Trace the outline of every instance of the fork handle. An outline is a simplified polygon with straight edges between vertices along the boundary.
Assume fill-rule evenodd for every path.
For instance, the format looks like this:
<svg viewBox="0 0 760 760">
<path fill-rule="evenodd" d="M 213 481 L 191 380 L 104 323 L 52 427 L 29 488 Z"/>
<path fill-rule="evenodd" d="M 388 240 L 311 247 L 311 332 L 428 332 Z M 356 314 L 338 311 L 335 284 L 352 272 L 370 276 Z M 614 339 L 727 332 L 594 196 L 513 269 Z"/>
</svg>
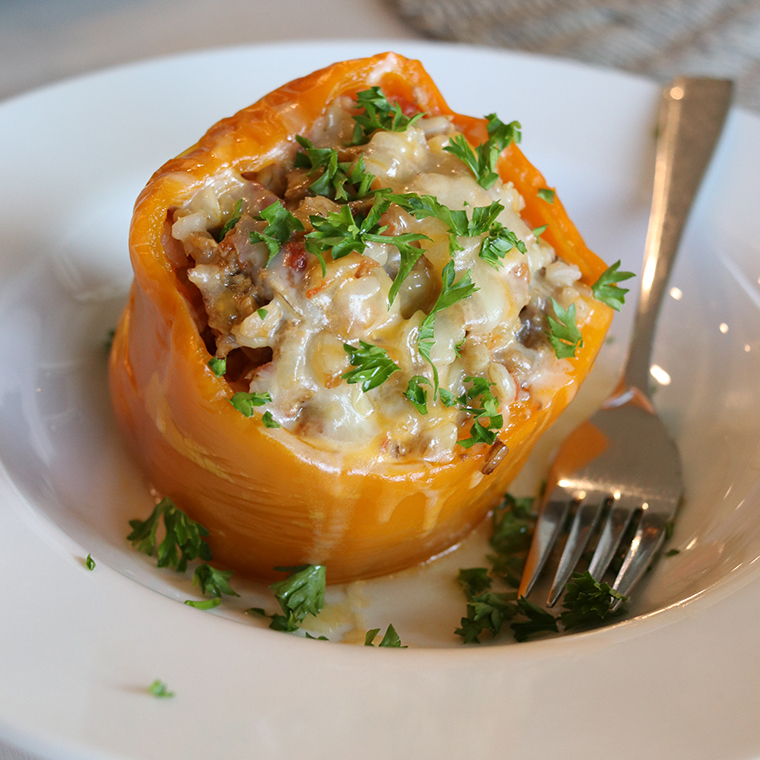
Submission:
<svg viewBox="0 0 760 760">
<path fill-rule="evenodd" d="M 632 339 L 618 397 L 622 401 L 636 390 L 649 398 L 649 368 L 652 344 L 659 309 L 676 255 L 683 229 L 701 181 L 718 141 L 729 109 L 733 88 L 731 80 L 689 77 L 678 77 L 665 87 L 660 105 L 653 199 L 646 244 L 640 294 Z"/>
</svg>

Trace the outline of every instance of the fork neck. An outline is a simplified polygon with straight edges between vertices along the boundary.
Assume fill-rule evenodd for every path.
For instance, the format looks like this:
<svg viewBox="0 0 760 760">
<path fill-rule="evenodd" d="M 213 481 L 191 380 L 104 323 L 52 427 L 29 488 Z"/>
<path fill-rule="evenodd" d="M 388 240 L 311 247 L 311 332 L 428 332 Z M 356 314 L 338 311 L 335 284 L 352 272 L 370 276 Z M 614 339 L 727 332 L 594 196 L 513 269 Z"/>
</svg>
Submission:
<svg viewBox="0 0 760 760">
<path fill-rule="evenodd" d="M 653 198 L 645 251 L 638 307 L 627 361 L 623 374 L 623 381 L 627 387 L 649 396 L 650 359 L 657 318 L 685 224 L 701 181 L 718 140 L 730 105 L 732 84 L 729 80 L 687 77 L 678 77 L 664 90 L 660 107 Z"/>
</svg>

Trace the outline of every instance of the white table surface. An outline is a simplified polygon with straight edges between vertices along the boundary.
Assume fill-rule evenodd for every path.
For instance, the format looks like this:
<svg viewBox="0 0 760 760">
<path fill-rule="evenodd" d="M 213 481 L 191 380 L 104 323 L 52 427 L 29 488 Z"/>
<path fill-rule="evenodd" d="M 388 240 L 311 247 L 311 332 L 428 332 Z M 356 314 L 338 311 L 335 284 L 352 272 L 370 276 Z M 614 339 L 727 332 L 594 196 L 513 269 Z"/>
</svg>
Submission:
<svg viewBox="0 0 760 760">
<path fill-rule="evenodd" d="M 91 71 L 138 60 L 215 47 L 290 40 L 395 38 L 412 39 L 420 37 L 395 12 L 391 3 L 380 0 L 192 0 L 0 0 L 0 101 L 31 89 Z M 0 737 L 0 760 L 41 760 L 6 743 Z"/>
</svg>

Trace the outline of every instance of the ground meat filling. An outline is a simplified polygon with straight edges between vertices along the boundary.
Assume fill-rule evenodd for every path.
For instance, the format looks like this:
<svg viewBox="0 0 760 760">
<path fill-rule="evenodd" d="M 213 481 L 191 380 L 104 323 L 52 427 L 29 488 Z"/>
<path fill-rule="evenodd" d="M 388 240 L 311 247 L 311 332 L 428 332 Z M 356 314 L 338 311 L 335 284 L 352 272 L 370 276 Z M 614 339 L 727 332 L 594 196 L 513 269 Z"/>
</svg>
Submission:
<svg viewBox="0 0 760 760">
<path fill-rule="evenodd" d="M 577 326 L 586 320 L 588 292 L 576 267 L 557 259 L 552 248 L 519 217 L 524 203 L 512 185 L 498 180 L 484 190 L 466 163 L 446 149 L 459 134 L 447 117 L 420 118 L 401 131 L 377 130 L 356 143 L 356 101 L 343 97 L 331 104 L 310 131 L 282 152 L 282 159 L 254 175 L 228 170 L 169 214 L 165 248 L 196 312 L 200 331 L 212 355 L 226 361 L 225 376 L 234 391 L 267 394 L 269 399 L 256 413 L 325 450 L 365 449 L 380 459 L 450 460 L 475 417 L 488 432 L 474 441 L 498 447 L 498 430 L 509 418 L 510 404 L 531 399 L 539 405 L 567 381 L 568 362 L 557 358 L 546 335 L 553 300 L 565 310 L 574 305 Z M 406 201 L 386 203 L 376 220 L 377 190 L 383 188 L 402 197 L 435 198 L 439 206 L 474 217 L 475 209 L 494 208 L 492 228 L 456 236 L 445 216 L 420 214 Z M 351 382 L 351 371 L 362 368 L 357 352 L 371 350 L 395 367 L 379 383 Z M 514 235 L 491 262 L 483 253 L 484 241 L 497 228 Z M 341 248 L 343 236 L 366 234 L 359 249 Z M 471 410 L 480 404 L 481 416 Z"/>
</svg>

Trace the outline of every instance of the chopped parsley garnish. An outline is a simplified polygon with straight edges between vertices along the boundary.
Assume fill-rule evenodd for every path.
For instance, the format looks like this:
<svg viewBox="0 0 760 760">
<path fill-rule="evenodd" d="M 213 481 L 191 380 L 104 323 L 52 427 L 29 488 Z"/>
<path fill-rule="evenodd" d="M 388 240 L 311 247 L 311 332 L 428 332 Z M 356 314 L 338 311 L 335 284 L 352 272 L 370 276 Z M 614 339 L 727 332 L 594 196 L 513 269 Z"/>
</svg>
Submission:
<svg viewBox="0 0 760 760">
<path fill-rule="evenodd" d="M 398 365 L 389 358 L 385 350 L 375 345 L 360 341 L 360 347 L 356 348 L 348 344 L 343 344 L 344 349 L 349 356 L 349 360 L 354 369 L 344 373 L 341 377 L 351 384 L 361 383 L 363 392 L 366 392 L 381 385 L 392 374 L 400 369 Z"/>
<path fill-rule="evenodd" d="M 213 357 L 208 363 L 209 368 L 210 368 L 216 377 L 222 377 L 226 372 L 226 358 L 221 358 Z"/>
<path fill-rule="evenodd" d="M 383 637 L 378 646 L 382 647 L 399 648 L 408 648 L 400 643 L 401 641 L 395 629 L 392 624 L 389 624 Z M 374 646 L 374 641 L 381 629 L 377 628 L 368 631 L 365 637 L 364 646 Z"/>
<path fill-rule="evenodd" d="M 221 598 L 216 597 L 209 600 L 193 601 L 195 600 L 185 600 L 184 604 L 200 610 L 206 610 L 213 609 L 221 605 Z"/>
<path fill-rule="evenodd" d="M 356 123 L 353 135 L 352 144 L 357 145 L 364 144 L 375 131 L 380 130 L 402 132 L 422 117 L 422 112 L 410 117 L 404 115 L 398 102 L 391 103 L 384 94 L 379 86 L 375 86 L 367 90 L 358 92 L 356 98 L 358 113 L 352 117 Z"/>
<path fill-rule="evenodd" d="M 218 242 L 224 239 L 228 232 L 232 230 L 239 221 L 242 215 L 242 207 L 243 199 L 241 198 L 236 201 L 230 216 L 227 220 L 219 233 Z"/>
<path fill-rule="evenodd" d="M 148 688 L 149 693 L 158 698 L 170 698 L 175 696 L 175 692 L 169 691 L 165 683 L 159 679 L 156 679 Z"/>
<path fill-rule="evenodd" d="M 547 225 L 543 225 L 535 228 L 532 230 L 532 234 L 537 238 L 541 236 L 548 228 L 548 223 Z"/>
<path fill-rule="evenodd" d="M 321 263 L 323 275 L 327 274 L 323 255 L 325 251 L 330 250 L 333 259 L 341 258 L 353 252 L 363 253 L 369 242 L 394 245 L 398 250 L 401 257 L 399 272 L 392 285 L 389 294 L 389 303 L 392 304 L 401 284 L 408 275 L 423 251 L 412 243 L 422 240 L 430 240 L 426 235 L 412 233 L 395 236 L 381 234 L 387 230 L 387 225 L 380 226 L 380 219 L 390 206 L 391 202 L 384 193 L 376 194 L 372 207 L 366 216 L 354 215 L 349 206 L 342 207 L 340 211 L 329 213 L 326 218 L 314 215 L 309 218 L 315 230 L 305 236 L 306 250 L 317 256 Z"/>
<path fill-rule="evenodd" d="M 528 619 L 524 621 L 512 621 L 510 626 L 513 632 L 515 640 L 519 642 L 525 641 L 532 635 L 538 633 L 558 633 L 557 620 L 554 615 L 532 603 L 523 597 L 516 601 L 517 613 Z"/>
<path fill-rule="evenodd" d="M 489 189 L 499 177 L 496 171 L 496 165 L 503 150 L 512 142 L 519 143 L 521 139 L 521 126 L 517 120 L 505 125 L 495 114 L 491 114 L 486 117 L 488 121 L 487 127 L 489 139 L 484 143 L 473 150 L 463 135 L 458 135 L 452 138 L 449 144 L 443 149 L 461 160 L 470 168 L 480 185 L 485 189 Z"/>
<path fill-rule="evenodd" d="M 458 282 L 454 282 L 455 275 L 454 262 L 450 260 L 444 268 L 442 274 L 442 290 L 432 309 L 420 325 L 418 336 L 418 350 L 423 357 L 432 367 L 434 378 L 434 392 L 438 393 L 438 372 L 431 358 L 431 352 L 435 342 L 434 334 L 435 322 L 435 315 L 440 311 L 451 306 L 468 297 L 478 290 L 471 280 L 471 274 L 469 270 Z"/>
<path fill-rule="evenodd" d="M 240 596 L 229 586 L 229 581 L 234 571 L 225 571 L 214 568 L 205 563 L 198 566 L 195 571 L 193 577 L 193 584 L 198 586 L 202 594 L 221 598 L 222 594 L 234 596 Z"/>
<path fill-rule="evenodd" d="M 266 317 L 268 313 L 267 309 L 266 309 L 262 307 L 257 310 L 257 314 L 260 318 L 263 321 Z"/>
<path fill-rule="evenodd" d="M 268 411 L 263 414 L 262 419 L 263 423 L 266 428 L 279 428 L 283 427 L 273 418 L 271 411 Z"/>
<path fill-rule="evenodd" d="M 458 241 L 458 237 L 474 237 L 486 234 L 480 245 L 479 256 L 497 269 L 506 253 L 516 247 L 523 254 L 527 253 L 526 245 L 513 233 L 496 220 L 505 207 L 496 200 L 488 206 L 474 208 L 470 220 L 465 210 L 453 210 L 442 204 L 433 196 L 426 195 L 420 196 L 414 193 L 401 194 L 385 193 L 381 192 L 386 199 L 395 203 L 418 219 L 433 217 L 438 219 L 448 226 L 449 234 L 449 250 L 452 255 L 463 248 Z"/>
<path fill-rule="evenodd" d="M 251 393 L 245 392 L 237 392 L 228 400 L 232 405 L 236 409 L 246 417 L 251 417 L 254 413 L 254 407 L 262 406 L 272 401 L 271 395 L 267 392 L 255 392 Z"/>
<path fill-rule="evenodd" d="M 668 550 L 665 554 L 666 557 L 671 557 L 680 554 L 680 550 L 675 548 Z"/>
<path fill-rule="evenodd" d="M 462 410 L 474 416 L 475 420 L 470 430 L 470 438 L 458 441 L 458 444 L 465 448 L 469 448 L 478 443 L 494 444 L 496 437 L 503 425 L 503 418 L 498 411 L 498 402 L 490 389 L 493 384 L 484 378 L 466 377 L 465 382 L 472 382 L 472 387 L 457 399 Z M 479 399 L 480 406 L 470 406 Z"/>
<path fill-rule="evenodd" d="M 498 593 L 489 590 L 473 596 L 467 603 L 467 617 L 463 617 L 460 622 L 461 627 L 454 632 L 463 638 L 463 643 L 480 643 L 480 634 L 487 630 L 494 637 L 500 632 L 505 621 L 511 619 L 515 609 L 514 603 L 515 594 L 511 592 Z"/>
<path fill-rule="evenodd" d="M 260 212 L 260 219 L 269 222 L 263 233 L 253 231 L 249 233 L 249 239 L 252 244 L 262 242 L 266 244 L 269 254 L 266 266 L 270 264 L 281 248 L 288 240 L 293 232 L 305 230 L 302 222 L 285 209 L 280 199 Z"/>
<path fill-rule="evenodd" d="M 213 559 L 210 548 L 203 538 L 209 535 L 208 530 L 177 508 L 171 499 L 166 497 L 157 505 L 148 519 L 143 521 L 137 519 L 128 521 L 133 531 L 126 537 L 138 551 L 153 557 L 156 547 L 157 533 L 159 522 L 163 519 L 166 534 L 164 539 L 158 547 L 158 567 L 172 567 L 181 573 L 186 570 L 188 561 L 196 559 L 209 560 Z"/>
<path fill-rule="evenodd" d="M 596 282 L 592 287 L 592 291 L 595 298 L 605 304 L 618 311 L 624 303 L 625 294 L 630 291 L 614 284 L 635 277 L 634 273 L 618 271 L 621 263 L 619 260 L 602 273 Z"/>
<path fill-rule="evenodd" d="M 440 399 L 444 406 L 449 407 L 456 406 L 458 402 L 457 398 L 454 393 L 447 389 L 440 386 L 438 393 Z"/>
<path fill-rule="evenodd" d="M 551 204 L 555 203 L 554 202 L 555 196 L 555 191 L 551 189 L 547 188 L 540 188 L 537 192 L 538 197 L 542 199 Z"/>
<path fill-rule="evenodd" d="M 106 339 L 104 341 L 104 346 L 106 350 L 110 352 L 115 336 L 116 330 L 117 329 L 113 328 L 108 330 Z"/>
<path fill-rule="evenodd" d="M 424 388 L 420 387 L 424 384 L 433 387 L 428 379 L 423 376 L 415 375 L 410 378 L 408 384 L 407 389 L 404 395 L 415 407 L 420 414 L 424 415 L 428 415 L 427 402 L 427 394 Z"/>
<path fill-rule="evenodd" d="M 563 602 L 564 611 L 559 616 L 566 631 L 582 626 L 595 624 L 605 619 L 612 614 L 620 614 L 623 609 L 618 609 L 615 613 L 611 613 L 611 607 L 618 600 L 622 602 L 627 601 L 627 597 L 614 590 L 607 583 L 595 581 L 588 571 L 584 573 L 574 573 L 570 581 L 566 584 Z"/>
<path fill-rule="evenodd" d="M 304 637 L 308 639 L 315 640 L 326 641 L 330 641 L 327 637 L 323 635 L 316 637 L 310 634 L 306 631 L 304 631 Z"/>
<path fill-rule="evenodd" d="M 308 565 L 292 568 L 275 568 L 281 570 L 290 570 L 290 576 L 269 586 L 279 603 L 283 613 L 271 616 L 270 628 L 290 632 L 297 630 L 308 614 L 317 616 L 324 606 L 324 595 L 326 583 L 325 567 L 321 565 Z"/>
<path fill-rule="evenodd" d="M 339 162 L 337 150 L 329 148 L 315 148 L 307 138 L 296 135 L 296 139 L 306 152 L 296 154 L 295 166 L 308 169 L 311 174 L 323 169 L 322 175 L 309 186 L 313 194 L 346 201 L 362 198 L 369 194 L 371 185 L 376 177 L 366 171 L 363 155 L 352 167 L 351 162 Z"/>
<path fill-rule="evenodd" d="M 487 568 L 469 568 L 459 570 L 457 579 L 463 589 L 468 600 L 472 599 L 476 596 L 490 589 L 492 584 Z"/>
<path fill-rule="evenodd" d="M 92 559 L 91 554 L 88 553 L 88 554 L 85 560 L 85 565 L 87 569 L 87 570 L 92 571 L 95 569 L 96 565 L 95 561 Z"/>
<path fill-rule="evenodd" d="M 523 241 L 519 240 L 516 234 L 496 221 L 491 227 L 488 234 L 482 241 L 479 253 L 480 258 L 493 267 L 498 269 L 507 253 L 515 247 L 520 253 L 525 254 L 527 249 Z"/>
<path fill-rule="evenodd" d="M 553 297 L 551 301 L 556 318 L 547 315 L 549 329 L 546 333 L 557 358 L 561 359 L 574 357 L 577 349 L 583 346 L 583 340 L 575 321 L 576 308 L 573 302 L 566 311 Z"/>
<path fill-rule="evenodd" d="M 530 497 L 516 498 L 507 493 L 501 503 L 494 510 L 492 518 L 492 530 L 490 544 L 496 553 L 487 556 L 492 568 L 492 573 L 501 578 L 509 587 L 518 588 L 528 551 L 537 516 L 533 511 L 532 507 L 534 500 Z"/>
</svg>

